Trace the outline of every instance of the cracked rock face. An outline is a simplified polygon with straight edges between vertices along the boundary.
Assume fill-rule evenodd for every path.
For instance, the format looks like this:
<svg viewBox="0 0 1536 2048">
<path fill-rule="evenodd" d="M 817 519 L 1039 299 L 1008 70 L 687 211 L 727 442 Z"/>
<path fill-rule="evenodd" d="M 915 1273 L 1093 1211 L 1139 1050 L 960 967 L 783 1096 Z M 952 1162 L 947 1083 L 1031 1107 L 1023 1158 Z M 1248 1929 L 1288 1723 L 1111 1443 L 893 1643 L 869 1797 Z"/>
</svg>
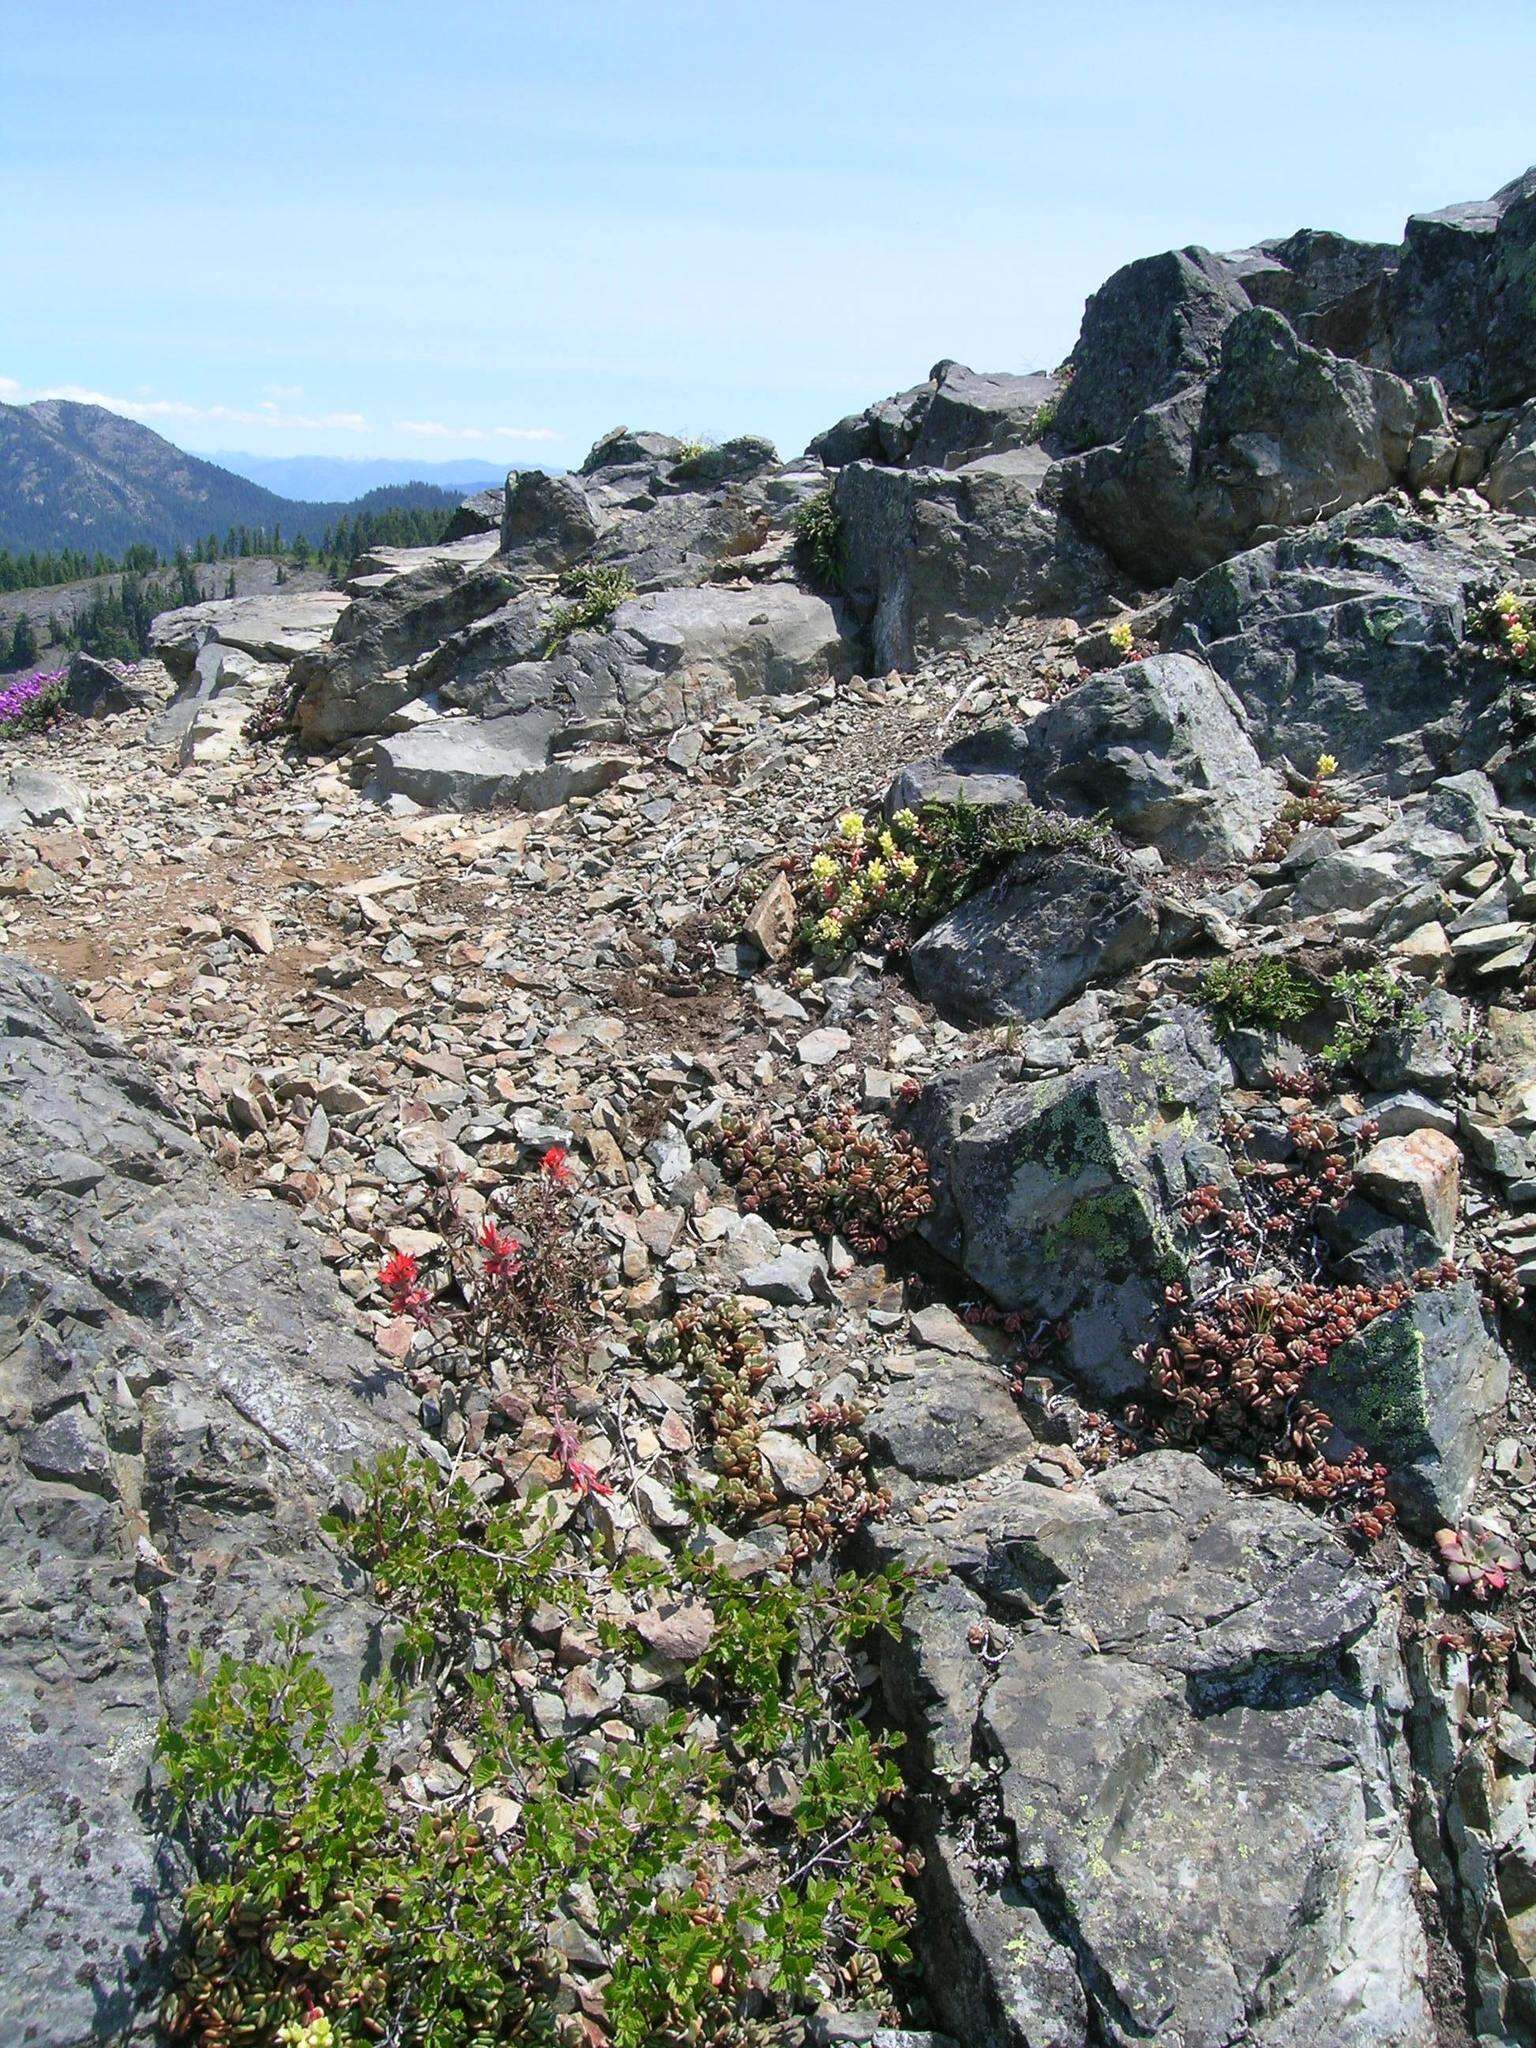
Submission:
<svg viewBox="0 0 1536 2048">
<path fill-rule="evenodd" d="M 931 1980 L 958 2037 L 1026 2048 L 1094 2042 L 1192 2048 L 1298 2048 L 1309 2041 L 1349 2048 L 1425 2048 L 1434 2040 L 1404 1803 L 1403 1680 L 1376 1593 L 1328 1530 L 1289 1503 L 1233 1497 L 1195 1457 L 1169 1451 L 1135 1461 L 1068 1495 L 994 1471 L 948 1521 L 883 1537 L 910 1558 L 937 1555 L 946 1575 L 920 1595 L 887 1671 L 892 1700 L 935 1776 L 923 1823 L 932 1939 L 947 1964 Z"/>
<path fill-rule="evenodd" d="M 233 1198 L 139 1067 L 114 1047 L 50 977 L 0 961 L 0 1173 L 9 1197 L 0 1231 L 0 1453 L 4 1506 L 0 1578 L 0 2039 L 52 2048 L 147 2035 L 159 1968 L 157 1906 L 169 1854 L 146 1801 L 158 1722 L 188 1699 L 190 1652 L 254 1654 L 273 1615 L 296 1611 L 309 1589 L 325 1608 L 317 1652 L 340 1684 L 379 1663 L 378 1616 L 317 1526 L 347 1468 L 405 1435 L 400 1389 L 357 1338 L 313 1247 L 284 1208 Z"/>
</svg>

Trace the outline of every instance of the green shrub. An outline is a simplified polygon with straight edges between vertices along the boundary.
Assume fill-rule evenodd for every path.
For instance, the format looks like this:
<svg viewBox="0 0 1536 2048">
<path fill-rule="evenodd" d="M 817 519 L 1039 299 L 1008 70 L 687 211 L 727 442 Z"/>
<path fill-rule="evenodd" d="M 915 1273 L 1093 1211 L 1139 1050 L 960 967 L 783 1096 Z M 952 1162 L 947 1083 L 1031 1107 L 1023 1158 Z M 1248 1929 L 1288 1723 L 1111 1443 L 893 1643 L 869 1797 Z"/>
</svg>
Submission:
<svg viewBox="0 0 1536 2048">
<path fill-rule="evenodd" d="M 1412 990 L 1381 967 L 1337 973 L 1326 984 L 1328 994 L 1341 1013 L 1321 1057 L 1331 1066 L 1349 1066 L 1358 1063 L 1382 1036 L 1416 1027 L 1423 1013 L 1417 1008 Z"/>
<path fill-rule="evenodd" d="M 1212 965 L 1202 976 L 1198 991 L 1199 1001 L 1215 1015 L 1224 1029 L 1250 1028 L 1281 1030 L 1308 1017 L 1322 999 L 1316 986 L 1276 955 L 1263 955 L 1249 960 L 1223 960 Z"/>
<path fill-rule="evenodd" d="M 842 550 L 842 524 L 831 489 L 810 497 L 795 513 L 792 523 L 797 553 L 806 572 L 813 581 L 829 590 L 841 590 L 843 577 Z"/>
<path fill-rule="evenodd" d="M 870 1993 L 883 1966 L 907 1962 L 910 1862 L 888 1820 L 901 1786 L 890 1743 L 857 1720 L 856 1646 L 898 1627 L 909 1576 L 738 1579 L 707 1556 L 625 1557 L 612 1574 L 615 1588 L 636 1607 L 683 1598 L 706 1603 L 715 1621 L 705 1654 L 671 1682 L 679 1703 L 654 1726 L 572 1751 L 537 1736 L 515 1671 L 469 1654 L 493 1613 L 511 1641 L 529 1604 L 558 1599 L 564 1612 L 581 1612 L 580 1583 L 593 1562 L 577 1523 L 554 1535 L 524 1503 L 483 1504 L 464 1482 L 394 1453 L 361 1477 L 362 1508 L 332 1527 L 373 1570 L 375 1591 L 406 1623 L 406 1656 L 442 1662 L 431 1734 L 471 1745 L 465 1796 L 419 1808 L 402 1796 L 389 1766 L 409 1733 L 404 1698 L 392 1683 L 366 1689 L 346 1720 L 308 1644 L 318 1610 L 278 1628 L 270 1655 L 249 1663 L 221 1658 L 181 1723 L 163 1728 L 158 1747 L 168 1798 L 188 1840 L 194 1871 L 165 2019 L 171 2040 L 201 2048 L 356 2048 L 384 2039 L 408 2048 L 552 2048 L 571 1997 L 551 1935 L 579 1899 L 581 1921 L 606 1963 L 582 1994 L 612 2048 L 668 2048 L 744 2041 L 748 2021 L 832 1985 Z M 689 1731 L 690 1702 L 713 1716 L 726 1738 L 706 1745 Z M 597 1625 L 606 1649 L 641 1647 L 611 1614 Z M 489 1790 L 501 1796 L 495 1831 L 476 1803 Z"/>
<path fill-rule="evenodd" d="M 559 578 L 558 589 L 572 601 L 556 610 L 545 652 L 546 659 L 557 652 L 573 632 L 604 627 L 620 605 L 636 594 L 634 585 L 625 569 L 604 565 L 583 565 L 568 570 Z"/>
</svg>

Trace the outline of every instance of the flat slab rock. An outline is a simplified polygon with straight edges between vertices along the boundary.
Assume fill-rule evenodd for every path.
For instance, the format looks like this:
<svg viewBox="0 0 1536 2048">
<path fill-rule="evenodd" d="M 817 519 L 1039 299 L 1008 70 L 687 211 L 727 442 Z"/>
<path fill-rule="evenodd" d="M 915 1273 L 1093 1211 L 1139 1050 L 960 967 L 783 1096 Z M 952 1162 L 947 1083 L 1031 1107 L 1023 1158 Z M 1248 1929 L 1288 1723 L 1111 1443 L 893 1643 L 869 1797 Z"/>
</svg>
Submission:
<svg viewBox="0 0 1536 2048">
<path fill-rule="evenodd" d="M 307 591 L 288 594 L 280 592 L 218 600 L 158 615 L 151 627 L 151 649 L 178 678 L 189 674 L 203 645 L 212 640 L 267 661 L 286 662 L 319 648 L 328 638 L 350 599 L 337 591 Z"/>
<path fill-rule="evenodd" d="M 888 1654 L 887 1689 L 927 1774 L 927 1974 L 944 2022 L 959 2039 L 1008 2047 L 1157 2044 L 1157 2048 L 1428 2048 L 1438 2038 L 1425 1998 L 1426 1948 L 1413 1897 L 1414 1866 L 1401 1799 L 1403 1687 L 1390 1615 L 1349 1553 L 1321 1523 L 1290 1503 L 1231 1495 L 1195 1457 L 1170 1451 L 1128 1462 L 1069 1494 L 994 1471 L 953 1516 L 922 1529 L 888 1524 L 878 1541 L 946 1569 L 913 1600 L 903 1642 Z"/>
<path fill-rule="evenodd" d="M 0 1529 L 0 2041 L 45 2048 L 149 2038 L 176 1875 L 144 1805 L 157 1726 L 189 1698 L 189 1650 L 258 1654 L 272 1617 L 296 1611 L 307 1588 L 324 1606 L 317 1651 L 340 1688 L 380 1662 L 382 1620 L 317 1526 L 347 1468 L 406 1436 L 409 1408 L 399 1384 L 353 1332 L 345 1304 L 297 1220 L 280 1205 L 234 1199 L 150 1080 L 47 975 L 0 960 L 0 1178 L 8 1194 L 0 1226 L 0 1471 L 6 1510 Z"/>
<path fill-rule="evenodd" d="M 561 723 L 556 713 L 538 710 L 486 720 L 442 719 L 378 742 L 372 790 L 378 796 L 402 795 L 426 807 L 466 811 L 505 809 L 541 810 L 608 787 L 633 765 L 633 756 L 611 751 L 551 755 Z"/>
</svg>

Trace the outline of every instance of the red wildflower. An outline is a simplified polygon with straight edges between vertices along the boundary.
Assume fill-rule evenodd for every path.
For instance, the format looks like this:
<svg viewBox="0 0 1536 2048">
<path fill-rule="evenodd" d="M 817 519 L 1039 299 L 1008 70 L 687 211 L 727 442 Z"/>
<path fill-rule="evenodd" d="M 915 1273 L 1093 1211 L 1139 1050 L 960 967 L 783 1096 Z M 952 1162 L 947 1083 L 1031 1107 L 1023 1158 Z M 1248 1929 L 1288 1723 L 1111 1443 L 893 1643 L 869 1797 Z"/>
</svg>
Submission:
<svg viewBox="0 0 1536 2048">
<path fill-rule="evenodd" d="M 553 1435 L 555 1452 L 566 1478 L 574 1491 L 583 1496 L 611 1497 L 614 1489 L 600 1477 L 595 1467 L 579 1455 L 579 1444 L 575 1432 L 567 1421 L 557 1420 L 553 1426 Z"/>
<path fill-rule="evenodd" d="M 378 1274 L 379 1284 L 386 1294 L 392 1296 L 405 1292 L 415 1285 L 419 1277 L 419 1267 L 415 1256 L 405 1252 L 395 1252 L 385 1262 Z"/>
<path fill-rule="evenodd" d="M 551 1182 L 561 1187 L 568 1186 L 574 1177 L 566 1148 L 559 1145 L 551 1145 L 543 1155 L 540 1162 L 541 1170 Z"/>
<path fill-rule="evenodd" d="M 522 1267 L 523 1247 L 520 1241 L 488 1220 L 479 1233 L 478 1242 L 482 1253 L 486 1277 L 493 1281 L 507 1281 L 513 1278 Z"/>
<path fill-rule="evenodd" d="M 391 1313 L 398 1317 L 408 1316 L 423 1326 L 429 1322 L 432 1298 L 428 1289 L 421 1285 L 418 1262 L 412 1254 L 397 1251 L 385 1261 L 378 1274 L 378 1282 L 387 1299 Z"/>
</svg>

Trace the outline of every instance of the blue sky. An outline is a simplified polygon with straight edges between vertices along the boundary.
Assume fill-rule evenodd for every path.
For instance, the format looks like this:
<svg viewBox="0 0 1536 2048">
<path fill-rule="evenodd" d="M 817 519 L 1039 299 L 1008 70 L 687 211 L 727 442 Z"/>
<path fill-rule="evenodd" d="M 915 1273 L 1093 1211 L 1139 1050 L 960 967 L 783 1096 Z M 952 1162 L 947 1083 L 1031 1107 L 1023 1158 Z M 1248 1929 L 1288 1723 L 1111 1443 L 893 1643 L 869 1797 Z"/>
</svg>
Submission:
<svg viewBox="0 0 1536 2048">
<path fill-rule="evenodd" d="M 854 4 L 717 0 L 307 0 L 122 0 L 0 1 L 0 398 L 89 394 L 193 448 L 573 462 L 615 422 L 701 435 L 764 431 L 790 452 L 837 416 L 921 378 L 942 355 L 990 369 L 1032 369 L 1067 353 L 1086 293 L 1128 257 L 1188 241 L 1227 248 L 1307 224 L 1395 240 L 1407 212 L 1485 195 L 1536 159 L 1527 82 L 1536 75 L 1536 8 L 1527 0 L 1226 0 L 1226 4 Z"/>
</svg>

